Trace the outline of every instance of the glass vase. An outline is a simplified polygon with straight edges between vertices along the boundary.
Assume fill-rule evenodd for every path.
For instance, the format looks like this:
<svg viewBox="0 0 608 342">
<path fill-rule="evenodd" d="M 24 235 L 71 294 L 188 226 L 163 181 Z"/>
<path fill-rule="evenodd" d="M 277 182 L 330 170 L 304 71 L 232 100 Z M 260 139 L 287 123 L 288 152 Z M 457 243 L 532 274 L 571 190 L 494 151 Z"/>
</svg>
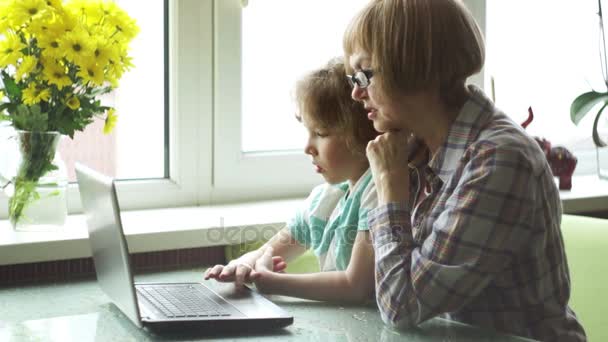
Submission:
<svg viewBox="0 0 608 342">
<path fill-rule="evenodd" d="M 14 170 L 9 186 L 5 187 L 5 191 L 9 197 L 9 219 L 14 229 L 20 231 L 53 231 L 63 228 L 67 215 L 67 192 L 68 180 L 66 167 L 57 149 L 62 135 L 57 132 L 44 132 L 16 131 L 14 145 L 19 153 L 15 153 Z"/>
</svg>

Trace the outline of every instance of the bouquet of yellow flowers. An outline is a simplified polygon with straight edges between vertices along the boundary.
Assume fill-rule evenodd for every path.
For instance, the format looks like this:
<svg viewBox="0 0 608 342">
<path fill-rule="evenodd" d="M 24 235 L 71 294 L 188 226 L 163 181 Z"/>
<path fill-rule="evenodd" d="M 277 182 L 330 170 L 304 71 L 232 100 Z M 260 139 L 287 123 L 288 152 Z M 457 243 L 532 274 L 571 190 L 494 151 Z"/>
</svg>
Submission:
<svg viewBox="0 0 608 342">
<path fill-rule="evenodd" d="M 104 132 L 108 133 L 117 121 L 114 109 L 101 103 L 99 96 L 115 89 L 123 73 L 132 67 L 131 58 L 128 54 L 128 46 L 139 30 L 134 20 L 112 1 L 92 0 L 73 0 L 65 2 L 58 0 L 0 0 L 0 121 L 8 121 L 17 131 L 40 132 L 56 132 L 73 138 L 75 131 L 81 131 L 97 117 L 105 120 Z M 18 220 L 25 205 L 37 196 L 32 187 L 44 173 L 53 169 L 51 154 L 48 150 L 53 143 L 40 135 L 35 140 L 32 134 L 27 145 L 31 159 L 22 163 L 13 182 L 15 187 L 14 195 L 9 204 L 9 214 L 11 221 Z"/>
</svg>

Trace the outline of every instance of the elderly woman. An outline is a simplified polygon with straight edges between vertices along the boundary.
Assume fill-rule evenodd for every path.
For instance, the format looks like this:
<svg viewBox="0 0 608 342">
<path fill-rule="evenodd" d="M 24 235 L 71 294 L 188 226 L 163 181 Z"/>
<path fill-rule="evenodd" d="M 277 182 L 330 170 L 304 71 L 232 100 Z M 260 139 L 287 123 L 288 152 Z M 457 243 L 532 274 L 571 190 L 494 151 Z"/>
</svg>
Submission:
<svg viewBox="0 0 608 342">
<path fill-rule="evenodd" d="M 368 215 L 375 254 L 376 298 L 383 320 L 391 326 L 412 326 L 439 315 L 478 326 L 546 341 L 585 341 L 585 332 L 568 304 L 570 289 L 569 272 L 560 228 L 561 204 L 551 171 L 539 146 L 525 131 L 494 106 L 479 88 L 464 85 L 467 78 L 482 69 L 485 55 L 482 35 L 470 12 L 458 0 L 372 0 L 352 21 L 345 34 L 344 45 L 348 76 L 353 87 L 352 98 L 363 103 L 376 130 L 384 133 L 368 144 L 367 152 L 377 189 L 379 206 Z"/>
</svg>

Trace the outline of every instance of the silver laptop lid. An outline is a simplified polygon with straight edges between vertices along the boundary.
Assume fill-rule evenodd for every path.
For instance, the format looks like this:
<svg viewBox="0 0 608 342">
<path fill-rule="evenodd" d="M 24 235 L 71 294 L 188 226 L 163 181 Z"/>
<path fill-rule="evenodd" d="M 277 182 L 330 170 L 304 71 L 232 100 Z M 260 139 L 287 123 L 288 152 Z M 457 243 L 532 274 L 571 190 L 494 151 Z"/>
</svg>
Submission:
<svg viewBox="0 0 608 342">
<path fill-rule="evenodd" d="M 114 180 L 83 165 L 77 163 L 75 167 L 83 209 L 87 222 L 90 244 L 99 286 L 119 309 L 139 327 L 142 326 L 139 310 L 137 305 L 134 284 L 129 261 L 128 248 L 122 227 Z"/>
</svg>

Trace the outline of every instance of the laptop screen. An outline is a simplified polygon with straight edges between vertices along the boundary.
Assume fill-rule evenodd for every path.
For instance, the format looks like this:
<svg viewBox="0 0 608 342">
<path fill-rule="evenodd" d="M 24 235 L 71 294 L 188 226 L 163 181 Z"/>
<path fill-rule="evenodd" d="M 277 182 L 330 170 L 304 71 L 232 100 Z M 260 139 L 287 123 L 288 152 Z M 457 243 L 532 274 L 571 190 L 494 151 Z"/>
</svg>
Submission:
<svg viewBox="0 0 608 342">
<path fill-rule="evenodd" d="M 92 254 L 99 285 L 106 294 L 138 327 L 142 326 L 136 299 L 128 252 L 127 244 L 121 224 L 120 211 L 113 179 L 110 178 L 80 164 L 76 164 L 76 172 L 83 209 L 86 217 Z"/>
</svg>

